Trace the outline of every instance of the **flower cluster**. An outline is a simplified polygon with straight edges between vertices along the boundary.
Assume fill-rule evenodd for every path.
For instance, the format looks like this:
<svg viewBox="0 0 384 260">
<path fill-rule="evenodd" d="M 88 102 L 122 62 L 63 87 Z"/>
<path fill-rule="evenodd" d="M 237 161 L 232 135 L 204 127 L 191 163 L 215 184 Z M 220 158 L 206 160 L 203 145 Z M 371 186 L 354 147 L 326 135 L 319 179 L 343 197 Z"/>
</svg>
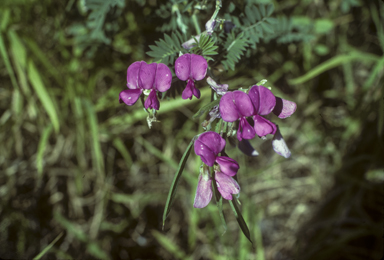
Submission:
<svg viewBox="0 0 384 260">
<path fill-rule="evenodd" d="M 204 164 L 203 169 L 200 174 L 195 198 L 194 203 L 194 208 L 202 208 L 208 205 L 212 197 L 213 192 L 211 184 L 212 180 L 209 167 L 214 167 L 214 176 L 218 190 L 224 199 L 232 200 L 232 194 L 237 194 L 240 192 L 240 188 L 237 182 L 232 177 L 236 175 L 239 168 L 239 166 L 237 162 L 231 158 L 224 156 L 217 156 L 224 149 L 226 142 L 218 133 L 210 131 L 202 134 L 198 137 L 194 144 L 195 153 L 200 156 Z"/>
<path fill-rule="evenodd" d="M 130 106 L 136 103 L 139 98 L 143 93 L 149 96 L 144 103 L 145 109 L 152 109 L 159 110 L 160 105 L 156 95 L 157 91 L 164 92 L 170 88 L 172 80 L 172 74 L 170 69 L 163 63 L 156 63 L 148 64 L 143 61 L 137 61 L 130 65 L 127 70 L 127 85 L 128 89 L 120 92 L 119 97 L 119 102 L 124 103 Z M 193 54 L 184 54 L 177 59 L 175 65 L 176 75 L 180 80 L 187 81 L 187 85 L 182 94 L 182 99 L 192 99 L 192 95 L 193 95 L 200 99 L 200 91 L 195 87 L 194 82 L 196 80 L 202 80 L 206 74 L 208 65 L 206 60 L 202 56 Z"/>
<path fill-rule="evenodd" d="M 285 118 L 290 116 L 296 111 L 296 103 L 276 97 L 267 87 L 254 85 L 249 89 L 248 94 L 238 90 L 232 92 L 228 92 L 221 98 L 219 108 L 220 114 L 223 120 L 227 122 L 234 122 L 239 120 L 239 127 L 237 133 L 237 138 L 240 142 L 244 139 L 253 139 L 257 133 L 260 138 L 270 134 L 276 135 L 274 140 L 281 140 L 283 141 L 273 143 L 274 150 L 279 154 L 285 157 L 289 157 L 290 155 L 288 148 L 287 148 L 276 125 L 262 116 L 268 115 L 272 112 L 280 118 Z M 247 117 L 252 117 L 253 121 L 253 126 L 248 122 Z"/>
</svg>

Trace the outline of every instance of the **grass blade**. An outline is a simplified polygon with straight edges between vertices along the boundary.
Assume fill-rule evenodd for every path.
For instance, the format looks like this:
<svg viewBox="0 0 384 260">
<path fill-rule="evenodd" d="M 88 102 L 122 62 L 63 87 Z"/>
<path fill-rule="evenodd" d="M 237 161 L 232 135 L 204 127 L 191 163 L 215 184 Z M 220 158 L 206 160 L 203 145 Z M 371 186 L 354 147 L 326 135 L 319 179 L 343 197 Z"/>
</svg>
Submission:
<svg viewBox="0 0 384 260">
<path fill-rule="evenodd" d="M 52 124 L 49 124 L 44 130 L 39 143 L 38 146 L 36 161 L 36 163 L 38 174 L 39 180 L 42 176 L 43 170 L 43 157 L 46 146 L 50 135 L 52 131 Z"/>
<path fill-rule="evenodd" d="M 63 236 L 64 232 L 61 232 L 52 242 L 41 251 L 38 255 L 33 258 L 33 260 L 37 260 L 39 259 L 50 250 L 57 241 Z"/>
<path fill-rule="evenodd" d="M 343 64 L 346 63 L 354 61 L 365 62 L 374 62 L 379 60 L 379 56 L 373 55 L 369 53 L 352 52 L 344 55 L 340 55 L 330 59 L 317 66 L 313 69 L 302 76 L 294 79 L 289 80 L 289 84 L 294 85 L 303 83 L 317 76 L 326 71 Z"/>
<path fill-rule="evenodd" d="M 53 100 L 49 95 L 35 66 L 32 60 L 28 62 L 28 77 L 41 102 L 51 120 L 53 126 L 55 130 L 55 132 L 58 132 L 60 127 L 59 119 Z"/>
<path fill-rule="evenodd" d="M 4 62 L 6 68 L 11 79 L 12 84 L 16 90 L 18 87 L 18 86 L 14 73 L 13 69 L 10 62 L 9 57 L 7 53 L 1 32 L 0 33 L 0 52 Z"/>
<path fill-rule="evenodd" d="M 99 140 L 98 125 L 97 116 L 92 104 L 91 104 L 89 100 L 84 100 L 84 105 L 88 114 L 88 121 L 90 129 L 91 135 L 92 154 L 93 166 L 98 172 L 100 175 L 101 173 L 104 177 L 104 160 L 102 154 L 102 152 Z"/>
<path fill-rule="evenodd" d="M 164 230 L 165 221 L 170 211 L 170 210 L 176 191 L 180 178 L 185 166 L 187 160 L 194 143 L 196 137 L 193 137 L 191 141 L 183 155 L 179 163 L 179 165 L 174 178 L 170 189 L 169 192 L 164 211 L 163 216 L 163 228 Z"/>
</svg>

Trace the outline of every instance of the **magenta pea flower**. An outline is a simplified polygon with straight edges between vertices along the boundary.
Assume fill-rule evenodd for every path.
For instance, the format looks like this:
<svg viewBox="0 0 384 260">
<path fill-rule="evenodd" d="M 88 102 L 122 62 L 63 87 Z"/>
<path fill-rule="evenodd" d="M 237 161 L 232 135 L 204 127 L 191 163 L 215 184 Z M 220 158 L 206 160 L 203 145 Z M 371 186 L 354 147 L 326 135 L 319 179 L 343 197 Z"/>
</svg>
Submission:
<svg viewBox="0 0 384 260">
<path fill-rule="evenodd" d="M 254 112 L 253 116 L 254 122 L 254 130 L 258 136 L 265 136 L 268 134 L 274 134 L 276 131 L 276 125 L 268 120 L 262 117 L 262 115 L 267 115 L 272 112 L 275 107 L 276 103 L 276 98 L 270 90 L 263 86 L 259 86 L 255 85 L 250 88 L 248 95 L 250 98 L 254 107 Z"/>
<path fill-rule="evenodd" d="M 193 94 L 196 98 L 200 98 L 200 91 L 195 87 L 194 80 L 201 80 L 205 77 L 207 70 L 208 64 L 204 57 L 195 54 L 191 54 L 187 53 L 177 58 L 175 65 L 175 71 L 176 75 L 179 79 L 183 81 L 187 81 L 187 85 L 185 89 L 182 94 L 182 99 L 192 99 Z"/>
<path fill-rule="evenodd" d="M 283 138 L 283 137 L 280 132 L 278 126 L 273 138 L 272 143 L 273 150 L 278 154 L 286 158 L 289 158 L 291 155 L 291 153 Z"/>
<path fill-rule="evenodd" d="M 217 155 L 224 149 L 226 142 L 218 133 L 210 131 L 209 132 L 205 132 L 200 135 L 197 139 L 194 144 L 194 150 L 196 154 L 200 156 L 202 161 L 211 168 L 213 166 L 216 160 Z"/>
<path fill-rule="evenodd" d="M 216 132 L 209 131 L 200 135 L 195 142 L 194 149 L 196 154 L 200 156 L 204 164 L 201 171 L 196 192 L 194 204 L 194 208 L 202 208 L 207 206 L 212 196 L 212 189 L 211 185 L 212 179 L 208 167 L 212 167 L 216 162 L 215 171 L 215 179 L 218 189 L 224 199 L 232 200 L 232 194 L 238 194 L 240 190 L 238 183 L 231 177 L 237 174 L 239 167 L 237 162 L 231 158 L 223 156 L 217 156 L 223 149 L 226 143 L 224 139 Z"/>
<path fill-rule="evenodd" d="M 237 137 L 240 142 L 243 139 L 253 139 L 256 133 L 254 128 L 249 124 L 246 118 L 254 114 L 254 107 L 252 102 L 249 96 L 245 93 L 237 90 L 238 91 L 228 92 L 221 98 L 219 106 L 220 113 L 223 120 L 227 122 L 233 122 L 240 119 L 239 127 L 237 133 Z"/>
<path fill-rule="evenodd" d="M 276 104 L 272 112 L 277 116 L 282 119 L 289 117 L 296 111 L 297 106 L 295 102 L 286 100 L 278 97 L 276 97 Z"/>
<path fill-rule="evenodd" d="M 147 109 L 152 109 L 159 110 L 160 105 L 156 95 L 157 91 L 161 92 L 165 92 L 170 88 L 172 79 L 172 74 L 169 68 L 165 64 L 161 63 L 157 64 L 157 63 L 148 64 L 143 61 L 137 61 L 130 65 L 127 70 L 127 85 L 128 89 L 120 92 L 119 97 L 119 103 L 125 102 L 124 103 L 130 106 L 136 103 L 140 96 L 144 91 L 150 93 L 144 103 L 144 107 Z"/>
</svg>

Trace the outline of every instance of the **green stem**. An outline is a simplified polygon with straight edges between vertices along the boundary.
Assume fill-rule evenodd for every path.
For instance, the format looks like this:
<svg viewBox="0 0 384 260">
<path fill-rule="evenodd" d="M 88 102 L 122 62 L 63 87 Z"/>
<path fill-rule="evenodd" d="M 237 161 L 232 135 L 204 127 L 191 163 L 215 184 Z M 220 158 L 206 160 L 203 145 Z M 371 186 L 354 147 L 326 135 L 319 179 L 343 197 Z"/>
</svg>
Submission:
<svg viewBox="0 0 384 260">
<path fill-rule="evenodd" d="M 196 11 L 195 11 L 192 16 L 192 20 L 194 24 L 196 31 L 197 35 L 200 35 L 201 34 L 201 30 L 198 23 L 196 15 Z"/>
</svg>

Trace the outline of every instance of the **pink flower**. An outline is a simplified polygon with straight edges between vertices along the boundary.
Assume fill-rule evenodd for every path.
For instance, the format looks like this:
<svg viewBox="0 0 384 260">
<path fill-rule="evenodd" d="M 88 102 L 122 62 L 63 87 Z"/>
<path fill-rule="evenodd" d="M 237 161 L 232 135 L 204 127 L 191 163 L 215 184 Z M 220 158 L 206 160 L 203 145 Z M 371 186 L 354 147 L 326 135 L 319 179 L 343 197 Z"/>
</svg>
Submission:
<svg viewBox="0 0 384 260">
<path fill-rule="evenodd" d="M 161 92 L 165 92 L 170 88 L 172 79 L 172 74 L 169 68 L 165 64 L 161 63 L 157 64 L 157 63 L 148 64 L 143 61 L 137 61 L 130 65 L 127 70 L 127 85 L 128 89 L 120 92 L 119 97 L 119 102 L 124 103 L 130 106 L 136 103 L 140 96 L 144 90 L 150 90 L 149 96 L 144 103 L 146 109 L 150 108 L 151 109 L 159 110 L 160 105 L 156 95 L 157 91 Z"/>
<path fill-rule="evenodd" d="M 185 89 L 182 94 L 182 99 L 192 99 L 193 94 L 196 98 L 200 98 L 200 91 L 195 87 L 194 80 L 201 80 L 205 77 L 207 70 L 208 65 L 206 60 L 200 55 L 192 54 L 187 53 L 177 58 L 175 65 L 175 71 L 176 75 L 179 79 L 183 81 L 187 81 L 187 85 Z"/>
</svg>

